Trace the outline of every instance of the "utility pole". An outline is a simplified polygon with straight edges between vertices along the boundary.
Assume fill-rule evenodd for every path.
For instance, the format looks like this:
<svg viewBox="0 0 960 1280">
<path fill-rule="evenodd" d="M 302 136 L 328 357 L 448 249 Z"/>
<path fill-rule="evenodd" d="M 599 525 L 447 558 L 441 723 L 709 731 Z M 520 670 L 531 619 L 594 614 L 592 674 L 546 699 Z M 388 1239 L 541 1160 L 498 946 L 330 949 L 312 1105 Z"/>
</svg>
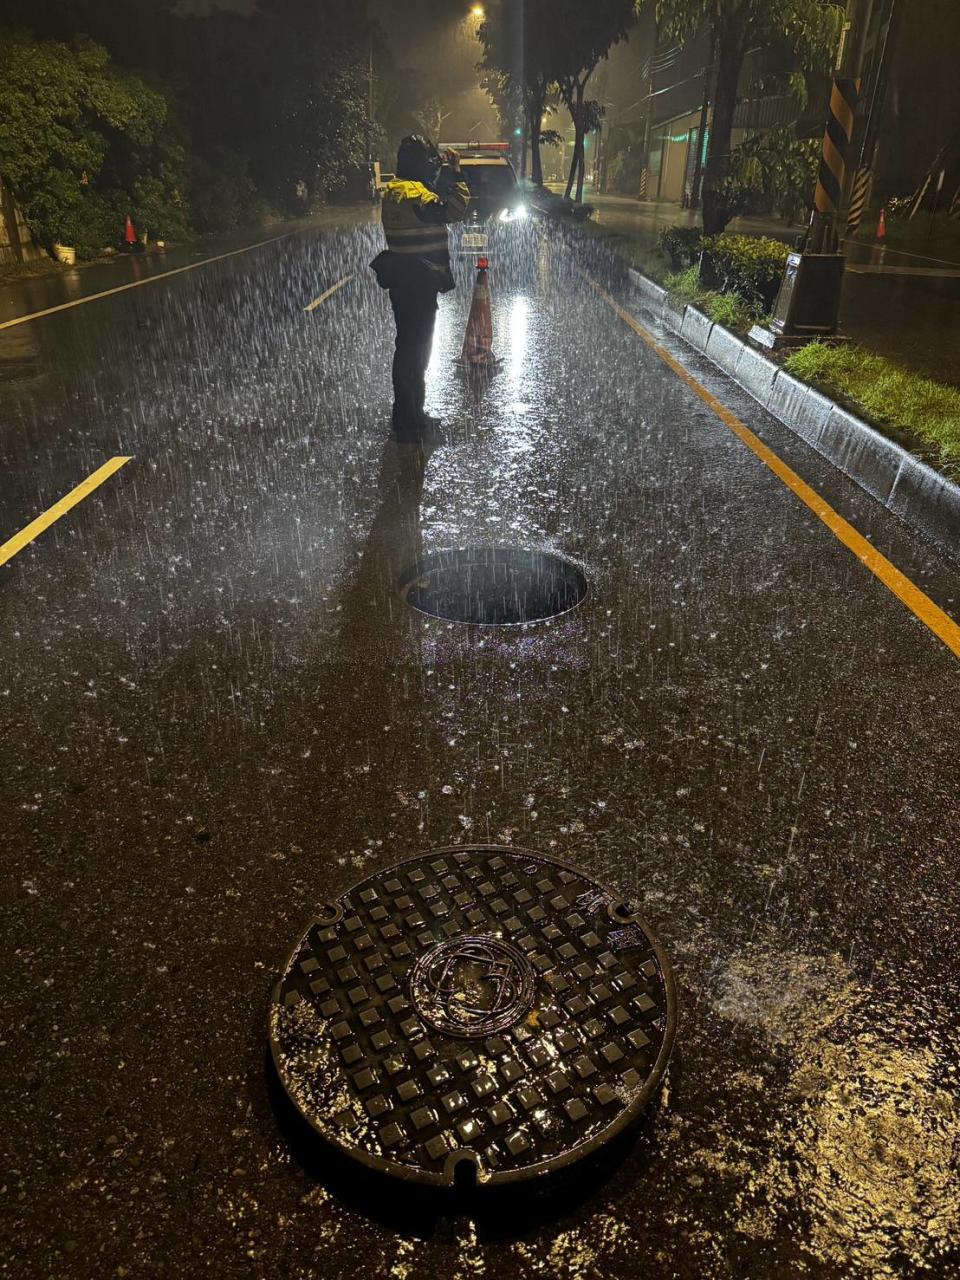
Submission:
<svg viewBox="0 0 960 1280">
<path fill-rule="evenodd" d="M 891 62 L 896 45 L 903 8 L 903 0 L 890 0 L 874 74 L 867 118 L 865 124 L 858 165 L 852 184 L 845 235 L 852 236 L 859 228 L 870 192 L 874 163 L 884 111 Z"/>
<path fill-rule="evenodd" d="M 653 198 L 650 190 L 650 151 L 652 132 L 652 113 L 654 90 L 655 62 L 658 41 L 659 23 L 655 15 L 654 21 L 653 40 L 648 62 L 646 105 L 646 112 L 644 125 L 643 162 L 640 178 L 639 198 L 643 200 Z"/>
<path fill-rule="evenodd" d="M 811 252 L 828 254 L 836 253 L 839 245 L 838 221 L 847 179 L 847 158 L 858 104 L 867 36 L 875 0 L 847 0 L 846 15 L 831 92 L 829 114 L 825 130 L 813 212 L 808 230 L 808 247 Z"/>
<path fill-rule="evenodd" d="M 845 259 L 840 248 L 838 226 L 847 176 L 847 158 L 857 110 L 868 31 L 875 0 L 848 0 L 833 80 L 813 208 L 801 251 L 789 254 L 769 329 L 755 325 L 749 336 L 770 348 L 785 342 L 796 344 L 812 339 L 836 335 Z"/>
<path fill-rule="evenodd" d="M 372 162 L 373 103 L 374 95 L 373 87 L 374 81 L 373 56 L 373 38 L 371 33 L 369 38 L 368 51 L 368 91 L 367 156 L 368 165 Z"/>
<path fill-rule="evenodd" d="M 697 139 L 697 151 L 693 176 L 690 208 L 694 210 L 698 208 L 705 150 L 705 139 L 712 86 L 713 72 L 717 54 L 717 44 L 716 27 L 711 34 L 709 57 L 708 63 L 704 71 L 702 104 Z"/>
</svg>

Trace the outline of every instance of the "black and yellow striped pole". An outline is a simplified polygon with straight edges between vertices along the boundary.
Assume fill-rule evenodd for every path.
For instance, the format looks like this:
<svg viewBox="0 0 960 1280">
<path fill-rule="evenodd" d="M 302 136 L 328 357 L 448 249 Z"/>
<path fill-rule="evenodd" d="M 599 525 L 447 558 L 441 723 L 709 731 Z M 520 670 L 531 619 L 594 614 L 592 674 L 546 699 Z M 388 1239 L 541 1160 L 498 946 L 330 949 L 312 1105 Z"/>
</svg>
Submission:
<svg viewBox="0 0 960 1280">
<path fill-rule="evenodd" d="M 858 167 L 854 178 L 849 209 L 846 226 L 846 234 L 852 237 L 860 226 L 869 197 L 872 183 L 872 170 L 868 167 Z"/>
<path fill-rule="evenodd" d="M 859 93 L 859 79 L 836 76 L 833 82 L 816 187 L 808 250 L 819 253 L 835 253 L 838 246 L 837 221 L 841 206 L 846 175 L 847 158 L 850 147 Z"/>
<path fill-rule="evenodd" d="M 802 249 L 789 255 L 769 327 L 753 326 L 750 337 L 768 347 L 836 334 L 845 261 L 839 247 L 838 226 L 847 185 L 847 166 L 856 116 L 867 37 L 875 0 L 847 0 L 845 19 L 830 96 L 813 207 Z"/>
</svg>

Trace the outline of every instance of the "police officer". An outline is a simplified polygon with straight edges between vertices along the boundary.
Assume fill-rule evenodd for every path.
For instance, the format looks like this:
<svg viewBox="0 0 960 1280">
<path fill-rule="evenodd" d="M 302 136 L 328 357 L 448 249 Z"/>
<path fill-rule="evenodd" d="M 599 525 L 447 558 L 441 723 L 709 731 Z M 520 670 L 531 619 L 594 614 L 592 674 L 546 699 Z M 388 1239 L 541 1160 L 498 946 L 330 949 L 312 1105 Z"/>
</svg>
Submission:
<svg viewBox="0 0 960 1280">
<path fill-rule="evenodd" d="M 459 155 L 448 150 L 442 158 L 434 145 L 419 135 L 404 137 L 398 150 L 396 179 L 385 185 L 382 202 L 382 223 L 388 248 L 371 263 L 381 287 L 388 289 L 396 323 L 396 344 L 392 370 L 394 394 L 393 430 L 400 441 L 421 441 L 441 424 L 424 413 L 425 375 L 432 345 L 438 294 L 452 290 L 455 282 L 451 273 L 446 224 L 463 220 L 470 194 L 461 177 Z"/>
</svg>

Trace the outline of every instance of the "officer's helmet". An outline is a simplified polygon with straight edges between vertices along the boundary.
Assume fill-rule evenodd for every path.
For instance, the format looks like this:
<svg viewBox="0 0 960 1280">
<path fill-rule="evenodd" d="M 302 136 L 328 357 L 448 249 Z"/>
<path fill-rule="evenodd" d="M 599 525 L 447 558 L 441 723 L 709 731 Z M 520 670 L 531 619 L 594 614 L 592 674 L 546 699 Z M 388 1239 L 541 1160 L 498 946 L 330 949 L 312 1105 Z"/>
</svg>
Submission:
<svg viewBox="0 0 960 1280">
<path fill-rule="evenodd" d="M 428 185 L 433 185 L 437 179 L 441 165 L 441 158 L 435 145 L 421 135 L 409 135 L 402 140 L 398 150 L 396 170 L 398 178 L 422 182 Z"/>
</svg>

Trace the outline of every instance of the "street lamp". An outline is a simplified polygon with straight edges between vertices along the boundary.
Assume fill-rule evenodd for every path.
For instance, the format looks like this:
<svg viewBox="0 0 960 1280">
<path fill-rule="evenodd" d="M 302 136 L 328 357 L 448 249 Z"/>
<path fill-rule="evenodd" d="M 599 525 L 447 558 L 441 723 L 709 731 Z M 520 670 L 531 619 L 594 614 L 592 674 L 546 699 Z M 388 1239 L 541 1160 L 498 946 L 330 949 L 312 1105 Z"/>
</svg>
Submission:
<svg viewBox="0 0 960 1280">
<path fill-rule="evenodd" d="M 470 10 L 471 16 L 478 20 L 482 20 L 485 16 L 485 10 L 483 6 L 479 4 L 475 4 Z"/>
</svg>

